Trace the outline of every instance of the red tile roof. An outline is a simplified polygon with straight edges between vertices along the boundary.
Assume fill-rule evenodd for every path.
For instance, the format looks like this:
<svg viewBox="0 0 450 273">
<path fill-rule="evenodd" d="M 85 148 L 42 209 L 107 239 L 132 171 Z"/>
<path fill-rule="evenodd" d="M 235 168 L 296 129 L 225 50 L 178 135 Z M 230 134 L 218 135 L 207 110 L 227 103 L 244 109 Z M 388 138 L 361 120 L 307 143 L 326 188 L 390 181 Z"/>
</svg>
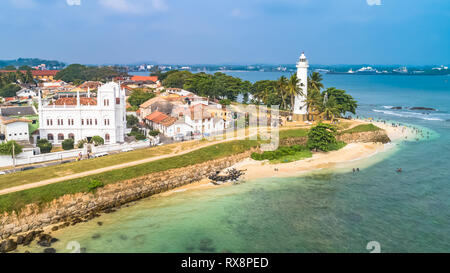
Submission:
<svg viewBox="0 0 450 273">
<path fill-rule="evenodd" d="M 170 126 L 176 122 L 177 120 L 176 118 L 168 116 L 162 112 L 156 111 L 145 117 L 145 119 L 153 122 L 158 124 L 162 124 L 162 125 L 167 127 Z"/>
<path fill-rule="evenodd" d="M 77 98 L 75 97 L 66 97 L 64 98 L 60 98 L 55 101 L 52 105 L 77 105 Z M 97 105 L 97 100 L 93 98 L 80 97 L 80 104 L 83 105 Z"/>
<path fill-rule="evenodd" d="M 61 70 L 33 70 L 31 71 L 33 76 L 54 76 Z"/>
<path fill-rule="evenodd" d="M 136 82 L 143 81 L 151 81 L 156 83 L 158 81 L 158 77 L 156 76 L 133 76 L 131 79 L 131 80 Z"/>
</svg>

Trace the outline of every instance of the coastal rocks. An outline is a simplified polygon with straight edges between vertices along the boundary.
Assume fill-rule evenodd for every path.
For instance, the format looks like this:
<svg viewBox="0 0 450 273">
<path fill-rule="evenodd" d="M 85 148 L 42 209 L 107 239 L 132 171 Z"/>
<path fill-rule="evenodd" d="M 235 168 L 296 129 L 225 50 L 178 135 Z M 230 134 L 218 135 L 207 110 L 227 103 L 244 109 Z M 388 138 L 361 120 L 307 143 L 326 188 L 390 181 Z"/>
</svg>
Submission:
<svg viewBox="0 0 450 273">
<path fill-rule="evenodd" d="M 388 143 L 391 141 L 390 139 L 384 130 L 380 130 L 378 131 L 350 133 L 338 135 L 337 134 L 336 139 L 339 141 L 343 141 L 347 143 L 368 143 L 372 142 L 379 143 L 384 143 L 382 144 Z"/>
<path fill-rule="evenodd" d="M 416 110 L 431 111 L 436 111 L 436 109 L 427 107 L 412 107 L 408 109 L 411 110 Z"/>
<path fill-rule="evenodd" d="M 56 250 L 53 248 L 46 248 L 46 250 L 45 248 L 43 252 L 46 253 L 56 253 Z"/>
<path fill-rule="evenodd" d="M 0 253 L 4 253 L 12 251 L 16 249 L 17 248 L 17 244 L 13 239 L 9 239 L 5 241 L 4 240 L 1 244 L 0 242 Z"/>
<path fill-rule="evenodd" d="M 408 107 L 410 108 L 406 107 L 397 106 L 389 108 L 392 110 L 399 110 L 406 109 L 414 111 L 437 111 L 436 109 L 428 107 Z"/>
</svg>

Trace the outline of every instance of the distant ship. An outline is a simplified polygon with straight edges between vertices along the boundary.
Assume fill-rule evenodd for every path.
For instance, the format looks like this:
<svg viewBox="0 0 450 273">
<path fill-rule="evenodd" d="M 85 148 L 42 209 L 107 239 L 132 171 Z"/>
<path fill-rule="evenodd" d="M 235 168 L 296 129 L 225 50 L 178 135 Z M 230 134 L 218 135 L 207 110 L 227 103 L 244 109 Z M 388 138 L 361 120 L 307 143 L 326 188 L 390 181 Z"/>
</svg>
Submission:
<svg viewBox="0 0 450 273">
<path fill-rule="evenodd" d="M 378 72 L 377 70 L 370 66 L 366 66 L 368 67 L 363 67 L 359 69 L 354 73 L 359 74 L 369 74 L 369 75 L 373 74 L 377 74 Z"/>
<path fill-rule="evenodd" d="M 396 69 L 395 70 L 394 68 L 393 73 L 406 74 L 408 73 L 408 71 L 406 67 L 401 67 Z"/>
</svg>

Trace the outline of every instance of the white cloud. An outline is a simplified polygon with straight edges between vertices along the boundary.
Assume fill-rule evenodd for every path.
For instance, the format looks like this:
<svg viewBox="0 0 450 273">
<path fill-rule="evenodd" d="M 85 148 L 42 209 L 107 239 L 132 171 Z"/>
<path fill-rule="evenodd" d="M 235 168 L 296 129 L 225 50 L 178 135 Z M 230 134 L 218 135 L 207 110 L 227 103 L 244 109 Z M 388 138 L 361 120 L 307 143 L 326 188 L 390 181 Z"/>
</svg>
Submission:
<svg viewBox="0 0 450 273">
<path fill-rule="evenodd" d="M 164 0 L 99 0 L 99 3 L 103 6 L 117 12 L 124 13 L 130 13 L 137 14 L 150 13 L 158 11 L 165 11 L 169 8 Z"/>
<path fill-rule="evenodd" d="M 371 6 L 378 5 L 376 6 L 382 5 L 381 0 L 366 0 L 367 4 L 370 6 Z"/>
<path fill-rule="evenodd" d="M 66 3 L 70 6 L 80 6 L 81 4 L 81 0 L 66 0 Z"/>
</svg>

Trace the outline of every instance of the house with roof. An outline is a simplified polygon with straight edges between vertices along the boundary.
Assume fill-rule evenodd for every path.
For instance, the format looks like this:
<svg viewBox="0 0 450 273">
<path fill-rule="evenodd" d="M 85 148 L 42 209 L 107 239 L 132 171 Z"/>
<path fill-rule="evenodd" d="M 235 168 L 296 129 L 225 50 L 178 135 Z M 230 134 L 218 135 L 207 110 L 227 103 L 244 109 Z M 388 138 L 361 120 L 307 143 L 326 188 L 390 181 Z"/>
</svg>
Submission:
<svg viewBox="0 0 450 273">
<path fill-rule="evenodd" d="M 144 120 L 145 122 L 151 129 L 160 131 L 163 134 L 168 137 L 174 137 L 181 134 L 184 136 L 190 135 L 192 128 L 181 119 L 174 117 L 169 116 L 159 111 L 156 111 L 151 114 L 145 117 Z"/>
<path fill-rule="evenodd" d="M 0 116 L 0 141 L 9 141 L 13 140 L 18 142 L 22 142 L 29 143 L 30 138 L 29 131 L 29 123 L 31 123 L 31 120 L 23 118 L 16 118 Z"/>
<path fill-rule="evenodd" d="M 5 117 L 13 117 L 28 116 L 37 115 L 37 113 L 36 109 L 32 106 L 8 106 L 6 107 L 1 107 L 0 110 L 0 116 Z"/>
<path fill-rule="evenodd" d="M 70 138 L 77 142 L 83 139 L 88 139 L 94 136 L 100 136 L 105 140 L 105 144 L 119 143 L 124 142 L 125 131 L 126 127 L 126 110 L 125 91 L 116 83 L 110 82 L 99 87 L 96 98 L 91 97 L 89 93 L 86 97 L 81 97 L 78 91 L 76 97 L 61 97 L 44 105 L 41 94 L 39 94 L 39 133 L 41 139 L 46 139 L 55 144 L 59 144 L 66 139 Z"/>
<path fill-rule="evenodd" d="M 16 95 L 17 97 L 32 98 L 36 97 L 37 95 L 38 94 L 34 91 L 30 89 L 26 88 L 23 88 L 17 92 Z"/>
</svg>

